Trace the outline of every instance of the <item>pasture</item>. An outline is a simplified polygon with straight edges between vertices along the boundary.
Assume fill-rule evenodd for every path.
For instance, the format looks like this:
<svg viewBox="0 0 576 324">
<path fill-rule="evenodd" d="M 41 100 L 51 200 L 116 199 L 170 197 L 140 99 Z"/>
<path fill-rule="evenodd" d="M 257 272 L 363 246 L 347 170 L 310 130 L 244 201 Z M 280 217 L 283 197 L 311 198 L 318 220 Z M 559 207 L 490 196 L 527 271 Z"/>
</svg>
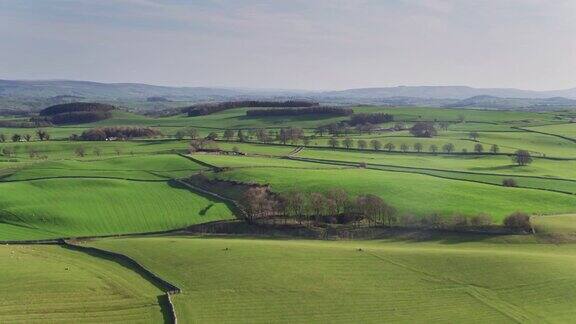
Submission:
<svg viewBox="0 0 576 324">
<path fill-rule="evenodd" d="M 0 249 L 0 267 L 2 274 L 0 281 L 0 322 L 7 323 L 38 323 L 42 322 L 61 323 L 95 322 L 158 323 L 163 321 L 163 315 L 157 299 L 163 292 L 129 269 L 112 262 L 52 245 L 2 245 Z"/>
<path fill-rule="evenodd" d="M 576 227 L 576 147 L 572 115 L 564 112 L 495 111 L 407 107 L 354 106 L 355 113 L 390 113 L 395 121 L 379 124 L 370 132 L 320 135 L 317 127 L 349 119 L 323 115 L 246 117 L 247 108 L 237 108 L 195 118 L 182 115 L 157 118 L 115 111 L 112 118 L 93 123 L 44 128 L 51 134 L 51 140 L 10 141 L 12 134 L 34 134 L 34 128 L 1 128 L 8 141 L 0 143 L 0 241 L 19 241 L 73 237 L 99 237 L 84 244 L 128 255 L 184 291 L 173 298 L 180 322 L 310 323 L 315 322 L 568 322 L 576 315 L 575 244 L 547 244 L 552 236 L 556 243 L 572 242 Z M 530 213 L 536 235 L 493 236 L 396 227 L 392 230 L 415 232 L 376 240 L 312 241 L 296 237 L 268 239 L 253 237 L 196 237 L 185 231 L 166 235 L 150 234 L 238 217 L 230 203 L 197 188 L 183 186 L 176 180 L 202 174 L 209 180 L 220 181 L 240 199 L 237 183 L 268 185 L 272 194 L 326 192 L 342 187 L 352 198 L 372 193 L 396 209 L 398 216 L 427 217 L 433 215 L 442 217 L 487 215 L 498 225 L 513 211 Z M 0 322 L 162 322 L 164 316 L 157 297 L 163 293 L 130 268 L 110 260 L 50 245 L 4 245 L 0 247 L 0 290 L 6 292 L 0 299 Z M 154 127 L 164 133 L 156 138 L 102 141 L 71 141 L 67 137 L 93 127 L 126 125 Z M 440 129 L 434 138 L 416 138 L 407 130 L 393 130 L 397 121 L 409 127 L 420 121 L 447 122 L 448 130 Z M 307 140 L 258 142 L 255 128 L 276 132 L 285 127 L 299 127 Z M 176 139 L 176 132 L 195 127 L 201 139 L 214 131 L 219 139 L 210 143 L 210 151 L 189 153 L 190 138 Z M 395 144 L 390 151 L 341 147 L 345 138 Z M 519 167 L 509 156 L 519 149 L 530 151 L 533 163 Z M 455 152 L 442 153 L 443 144 L 454 144 Z M 475 144 L 483 144 L 484 154 L 474 154 Z M 501 149 L 496 155 L 487 152 L 493 143 Z M 223 140 L 225 130 L 233 130 L 234 137 Z M 338 148 L 329 147 L 333 135 L 339 142 Z M 242 142 L 236 137 L 239 129 L 247 136 Z M 143 235 L 115 238 L 105 237 L 139 233 Z M 440 152 L 429 153 L 430 145 L 436 145 Z M 340 224 L 323 224 L 327 228 L 339 229 Z M 422 152 L 415 151 L 415 143 L 423 144 Z M 471 140 L 469 132 L 477 132 L 480 137 Z M 502 185 L 512 178 L 515 186 Z"/>
<path fill-rule="evenodd" d="M 188 322 L 246 322 L 255 323 L 278 322 L 426 322 L 510 322 L 569 321 L 575 316 L 576 280 L 573 269 L 575 261 L 574 246 L 559 246 L 528 243 L 505 243 L 496 239 L 448 237 L 419 242 L 396 240 L 383 241 L 327 242 L 317 241 L 171 237 L 112 239 L 93 241 L 90 245 L 126 254 L 181 286 L 184 291 L 175 297 L 178 316 Z"/>
</svg>

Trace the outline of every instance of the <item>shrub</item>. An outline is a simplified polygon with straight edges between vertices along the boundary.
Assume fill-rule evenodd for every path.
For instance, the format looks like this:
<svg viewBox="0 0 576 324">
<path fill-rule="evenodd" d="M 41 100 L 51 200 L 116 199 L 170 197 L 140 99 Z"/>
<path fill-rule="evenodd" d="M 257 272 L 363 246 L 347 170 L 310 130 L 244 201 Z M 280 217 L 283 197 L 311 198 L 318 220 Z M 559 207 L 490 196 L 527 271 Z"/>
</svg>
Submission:
<svg viewBox="0 0 576 324">
<path fill-rule="evenodd" d="M 433 123 L 429 122 L 419 122 L 415 124 L 410 128 L 410 133 L 415 136 L 418 137 L 427 137 L 429 138 L 437 135 L 437 131 L 435 128 Z"/>
<path fill-rule="evenodd" d="M 401 226 L 408 227 L 413 227 L 417 225 L 418 225 L 419 221 L 417 217 L 411 214 L 404 214 L 399 217 L 399 223 Z"/>
<path fill-rule="evenodd" d="M 492 220 L 490 216 L 486 214 L 480 214 L 478 215 L 472 216 L 470 219 L 470 225 L 478 227 L 482 226 L 486 226 L 492 224 Z"/>
<path fill-rule="evenodd" d="M 503 179 L 502 184 L 503 186 L 508 187 L 516 187 L 518 186 L 516 180 L 512 178 L 505 178 L 507 179 Z"/>
<path fill-rule="evenodd" d="M 532 228 L 530 221 L 530 217 L 528 214 L 521 212 L 516 212 L 511 214 L 504 219 L 503 224 L 506 228 L 514 231 L 525 232 L 530 232 Z"/>
</svg>

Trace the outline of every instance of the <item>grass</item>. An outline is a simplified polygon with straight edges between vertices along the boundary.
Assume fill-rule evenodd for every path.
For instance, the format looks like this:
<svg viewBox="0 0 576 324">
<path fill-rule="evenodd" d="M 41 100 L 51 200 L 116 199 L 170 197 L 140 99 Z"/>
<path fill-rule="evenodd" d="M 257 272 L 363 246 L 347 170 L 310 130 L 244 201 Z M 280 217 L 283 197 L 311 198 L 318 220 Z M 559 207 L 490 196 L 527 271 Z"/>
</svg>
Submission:
<svg viewBox="0 0 576 324">
<path fill-rule="evenodd" d="M 569 235 L 576 236 L 576 214 L 566 214 L 564 215 L 554 215 L 535 217 L 531 219 L 534 225 L 536 232 L 540 234 L 552 234 Z"/>
<path fill-rule="evenodd" d="M 423 242 L 401 241 L 324 242 L 313 241 L 167 237 L 156 238 L 114 239 L 94 241 L 91 245 L 129 255 L 183 288 L 183 293 L 175 297 L 176 309 L 179 317 L 191 322 L 233 322 L 258 323 L 281 322 L 299 323 L 320 322 L 342 323 L 359 322 L 511 322 L 569 322 L 576 314 L 576 276 L 573 269 L 576 258 L 573 245 L 507 244 L 490 239 L 466 242 L 466 238 L 452 237 L 447 245 L 444 240 Z"/>
<path fill-rule="evenodd" d="M 3 193 L 0 205 L 0 240 L 17 240 L 88 236 L 163 231 L 179 228 L 198 223 L 233 218 L 232 213 L 225 204 L 199 195 L 182 188 L 172 186 L 165 182 L 132 181 L 113 179 L 57 179 L 52 179 L 2 183 L 0 187 Z"/>
<path fill-rule="evenodd" d="M 576 166 L 576 161 L 567 160 L 536 159 L 533 163 L 527 166 L 520 167 L 513 164 L 509 156 L 477 155 L 461 155 L 403 154 L 368 151 L 364 152 L 326 149 L 311 149 L 307 148 L 297 155 L 297 157 L 354 162 L 358 163 L 362 162 L 380 165 L 388 165 L 404 167 L 425 168 L 437 169 L 449 171 L 458 171 L 475 172 L 513 176 L 539 176 L 551 178 L 562 178 L 576 180 L 576 175 L 573 171 Z"/>
<path fill-rule="evenodd" d="M 323 192 L 335 187 L 341 187 L 353 195 L 370 193 L 381 197 L 404 214 L 427 215 L 434 213 L 445 215 L 461 214 L 466 215 L 475 215 L 481 213 L 490 214 L 494 220 L 499 222 L 507 215 L 518 210 L 533 213 L 551 214 L 572 212 L 576 210 L 576 196 L 532 189 L 510 188 L 479 183 L 460 181 L 420 174 L 362 169 L 330 169 L 326 170 L 299 169 L 297 173 L 287 172 L 281 167 L 270 167 L 262 168 L 255 167 L 251 168 L 234 169 L 213 174 L 214 178 L 250 183 L 270 184 L 272 191 L 283 192 L 297 189 L 306 192 L 318 191 Z"/>
<path fill-rule="evenodd" d="M 568 137 L 576 140 L 576 123 L 567 123 L 569 124 L 550 125 L 534 127 L 530 127 L 529 129 L 545 133 L 553 134 Z"/>
<path fill-rule="evenodd" d="M 185 158 L 172 154 L 159 154 L 156 155 L 108 157 L 96 160 L 65 160 L 30 163 L 11 175 L 3 178 L 0 181 L 20 181 L 46 178 L 67 177 L 77 177 L 96 178 L 105 177 L 121 179 L 142 180 L 166 180 L 172 178 L 182 178 L 205 168 Z"/>
<path fill-rule="evenodd" d="M 113 262 L 96 258 L 77 252 L 66 250 L 58 246 L 10 245 L 12 246 L 0 246 L 0 268 L 2 272 L 0 279 L 0 323 L 27 323 L 48 322 L 59 323 L 98 322 L 102 323 L 121 322 L 125 323 L 160 322 L 164 319 L 157 299 L 162 292 L 135 273 Z"/>
</svg>

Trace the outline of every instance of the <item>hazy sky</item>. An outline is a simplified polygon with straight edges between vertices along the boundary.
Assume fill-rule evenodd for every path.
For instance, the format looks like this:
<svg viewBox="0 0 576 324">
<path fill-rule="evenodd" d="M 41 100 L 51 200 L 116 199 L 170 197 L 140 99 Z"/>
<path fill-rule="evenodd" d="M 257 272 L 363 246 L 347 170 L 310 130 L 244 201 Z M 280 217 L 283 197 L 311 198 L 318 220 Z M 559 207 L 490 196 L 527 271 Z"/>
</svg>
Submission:
<svg viewBox="0 0 576 324">
<path fill-rule="evenodd" d="M 293 0 L 279 1 L 231 0 L 0 0 L 0 79 L 74 79 L 110 82 L 139 82 L 155 84 L 195 86 L 228 86 L 309 89 L 329 89 L 405 85 L 467 85 L 481 87 L 513 87 L 540 90 L 576 87 L 576 0 Z"/>
</svg>

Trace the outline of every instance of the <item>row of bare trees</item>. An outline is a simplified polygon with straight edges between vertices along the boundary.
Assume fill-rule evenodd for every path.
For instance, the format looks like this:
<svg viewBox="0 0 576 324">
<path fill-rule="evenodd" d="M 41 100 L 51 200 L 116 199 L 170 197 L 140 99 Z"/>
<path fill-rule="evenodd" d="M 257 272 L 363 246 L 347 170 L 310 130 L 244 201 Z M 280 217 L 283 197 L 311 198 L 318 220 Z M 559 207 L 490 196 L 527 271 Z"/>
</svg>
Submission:
<svg viewBox="0 0 576 324">
<path fill-rule="evenodd" d="M 370 226 L 378 225 L 411 227 L 450 230 L 455 229 L 477 229 L 486 228 L 494 225 L 491 217 L 485 213 L 472 216 L 458 215 L 447 216 L 434 213 L 418 217 L 410 214 L 398 215 L 397 211 L 380 197 L 370 194 L 351 197 L 344 189 L 336 188 L 323 193 L 318 192 L 306 193 L 298 191 L 292 191 L 280 194 L 273 194 L 267 187 L 259 186 L 254 186 L 245 191 L 241 197 L 240 202 L 248 217 L 247 221 L 252 223 L 264 220 L 277 219 L 292 220 L 301 224 L 317 224 L 321 223 L 344 224 L 362 222 Z M 522 212 L 514 212 L 503 219 L 502 226 L 507 229 L 514 232 L 531 232 L 532 228 L 529 215 Z"/>
<path fill-rule="evenodd" d="M 33 135 L 26 133 L 28 134 L 20 134 L 14 133 L 10 138 L 12 142 L 30 141 L 34 138 Z M 50 136 L 48 132 L 47 131 L 42 129 L 38 129 L 35 133 L 37 139 L 41 141 L 49 140 Z M 8 141 L 8 136 L 2 133 L 0 133 L 0 142 L 4 143 L 4 142 Z"/>
<path fill-rule="evenodd" d="M 300 223 L 339 223 L 343 224 L 363 220 L 373 224 L 386 224 L 391 225 L 395 220 L 396 210 L 381 198 L 371 194 L 352 197 L 344 190 L 338 188 L 330 190 L 325 193 L 318 192 L 306 193 L 295 191 L 279 194 L 273 194 L 265 187 L 251 187 L 243 193 L 240 202 L 246 211 L 249 223 L 263 219 L 278 218 L 291 219 Z"/>
</svg>

